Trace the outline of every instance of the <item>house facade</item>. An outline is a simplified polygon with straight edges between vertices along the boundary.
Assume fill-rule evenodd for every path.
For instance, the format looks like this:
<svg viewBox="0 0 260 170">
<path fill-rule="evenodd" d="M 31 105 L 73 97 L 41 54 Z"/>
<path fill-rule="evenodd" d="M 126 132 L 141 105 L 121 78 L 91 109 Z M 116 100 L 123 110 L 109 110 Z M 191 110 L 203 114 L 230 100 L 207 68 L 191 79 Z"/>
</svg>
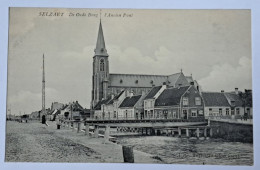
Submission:
<svg viewBox="0 0 260 170">
<path fill-rule="evenodd" d="M 191 86 L 187 86 L 175 88 L 169 88 L 165 89 L 155 101 L 153 118 L 158 119 L 189 119 L 200 118 L 204 118 L 204 108 L 203 101 L 202 97 L 197 89 L 194 85 L 189 85 Z"/>
</svg>

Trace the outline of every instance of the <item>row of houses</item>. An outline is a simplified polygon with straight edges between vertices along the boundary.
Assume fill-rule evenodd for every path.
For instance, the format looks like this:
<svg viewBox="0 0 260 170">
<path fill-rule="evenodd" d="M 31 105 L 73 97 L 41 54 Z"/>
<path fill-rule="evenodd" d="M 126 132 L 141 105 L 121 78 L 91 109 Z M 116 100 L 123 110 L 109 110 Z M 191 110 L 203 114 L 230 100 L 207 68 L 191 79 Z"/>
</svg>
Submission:
<svg viewBox="0 0 260 170">
<path fill-rule="evenodd" d="M 140 95 L 134 95 L 133 93 L 123 89 L 118 95 L 114 96 L 112 95 L 105 100 L 99 101 L 94 108 L 92 118 L 97 119 L 173 119 L 192 119 L 216 117 L 229 118 L 241 118 L 243 117 L 252 118 L 252 90 L 245 90 L 243 93 L 236 88 L 234 92 L 202 92 L 192 83 L 188 86 L 170 87 L 166 85 L 153 87 L 148 93 Z"/>
<path fill-rule="evenodd" d="M 53 102 L 51 106 L 51 108 L 46 109 L 46 119 L 49 120 L 54 120 L 58 117 L 60 118 L 58 119 L 76 120 L 82 120 L 86 119 L 90 117 L 90 109 L 86 109 L 81 106 L 78 101 L 74 101 L 76 102 L 71 102 L 67 104 L 63 104 L 58 102 Z M 40 119 L 40 117 L 42 110 L 37 111 L 33 112 L 29 115 L 29 118 L 34 119 Z"/>
</svg>

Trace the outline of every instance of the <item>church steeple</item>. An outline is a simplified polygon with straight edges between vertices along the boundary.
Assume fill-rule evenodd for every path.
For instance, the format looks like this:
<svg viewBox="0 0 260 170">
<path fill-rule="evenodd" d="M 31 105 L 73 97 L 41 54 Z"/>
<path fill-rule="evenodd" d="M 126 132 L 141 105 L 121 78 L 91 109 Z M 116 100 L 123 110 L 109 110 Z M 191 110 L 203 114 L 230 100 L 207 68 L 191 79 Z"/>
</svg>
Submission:
<svg viewBox="0 0 260 170">
<path fill-rule="evenodd" d="M 104 56 L 108 56 L 107 51 L 105 45 L 104 37 L 103 32 L 101 20 L 100 21 L 98 35 L 96 46 L 95 53 L 95 55 Z"/>
</svg>

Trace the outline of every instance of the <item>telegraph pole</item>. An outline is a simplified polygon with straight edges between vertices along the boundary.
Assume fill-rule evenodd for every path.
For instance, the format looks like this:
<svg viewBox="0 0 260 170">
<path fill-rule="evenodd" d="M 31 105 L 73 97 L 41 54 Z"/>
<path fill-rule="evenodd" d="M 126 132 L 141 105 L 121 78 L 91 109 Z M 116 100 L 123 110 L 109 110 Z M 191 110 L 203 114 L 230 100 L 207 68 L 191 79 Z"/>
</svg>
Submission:
<svg viewBox="0 0 260 170">
<path fill-rule="evenodd" d="M 44 61 L 44 53 L 43 55 L 43 65 L 42 80 L 42 115 L 45 115 L 46 110 L 45 109 L 45 76 Z"/>
</svg>

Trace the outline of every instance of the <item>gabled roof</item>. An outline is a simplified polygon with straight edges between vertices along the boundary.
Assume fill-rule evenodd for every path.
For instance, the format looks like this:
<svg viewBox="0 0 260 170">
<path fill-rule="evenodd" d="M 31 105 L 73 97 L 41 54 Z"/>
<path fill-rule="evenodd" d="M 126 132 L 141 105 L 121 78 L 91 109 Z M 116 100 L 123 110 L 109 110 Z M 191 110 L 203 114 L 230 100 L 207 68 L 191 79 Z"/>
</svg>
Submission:
<svg viewBox="0 0 260 170">
<path fill-rule="evenodd" d="M 180 103 L 181 96 L 185 93 L 190 86 L 182 86 L 184 87 L 174 88 L 169 88 L 164 90 L 156 100 L 155 102 L 155 106 L 166 106 L 179 105 Z"/>
<path fill-rule="evenodd" d="M 124 90 L 122 91 L 112 99 L 106 104 L 113 104 L 113 102 L 119 98 L 124 92 L 126 90 Z"/>
<path fill-rule="evenodd" d="M 227 99 L 231 101 L 232 102 L 233 101 L 234 102 L 234 106 L 237 106 L 242 107 L 243 106 L 243 102 L 240 96 L 234 93 L 230 92 L 231 93 L 225 92 L 227 93 L 224 93 Z"/>
<path fill-rule="evenodd" d="M 189 83 L 193 82 L 194 81 L 192 77 L 193 76 L 185 76 L 185 77 Z"/>
<path fill-rule="evenodd" d="M 217 106 L 222 107 L 220 106 L 230 107 L 230 106 L 226 97 L 224 93 L 218 92 L 202 92 L 202 97 L 204 101 L 206 107 L 207 106 Z"/>
<path fill-rule="evenodd" d="M 137 102 L 138 102 L 142 95 L 136 95 L 138 96 L 126 97 L 120 105 L 119 108 L 126 107 L 134 107 Z"/>
<path fill-rule="evenodd" d="M 63 110 L 65 109 L 70 105 L 66 104 L 60 109 Z"/>
<path fill-rule="evenodd" d="M 155 98 L 154 97 L 157 93 L 162 87 L 163 86 L 157 86 L 152 88 L 144 99 L 144 100 L 149 99 Z"/>
<path fill-rule="evenodd" d="M 104 100 L 99 101 L 96 105 L 95 104 L 94 110 L 101 110 L 101 105 L 106 104 L 111 100 L 111 97 L 108 98 Z"/>
<path fill-rule="evenodd" d="M 123 94 L 125 90 L 122 90 L 119 94 L 114 97 L 114 100 L 116 100 Z"/>
<path fill-rule="evenodd" d="M 167 77 L 168 82 L 166 83 L 169 83 L 170 86 L 175 86 L 177 81 L 183 73 L 181 72 L 179 73 L 177 73 L 169 75 Z"/>
</svg>

